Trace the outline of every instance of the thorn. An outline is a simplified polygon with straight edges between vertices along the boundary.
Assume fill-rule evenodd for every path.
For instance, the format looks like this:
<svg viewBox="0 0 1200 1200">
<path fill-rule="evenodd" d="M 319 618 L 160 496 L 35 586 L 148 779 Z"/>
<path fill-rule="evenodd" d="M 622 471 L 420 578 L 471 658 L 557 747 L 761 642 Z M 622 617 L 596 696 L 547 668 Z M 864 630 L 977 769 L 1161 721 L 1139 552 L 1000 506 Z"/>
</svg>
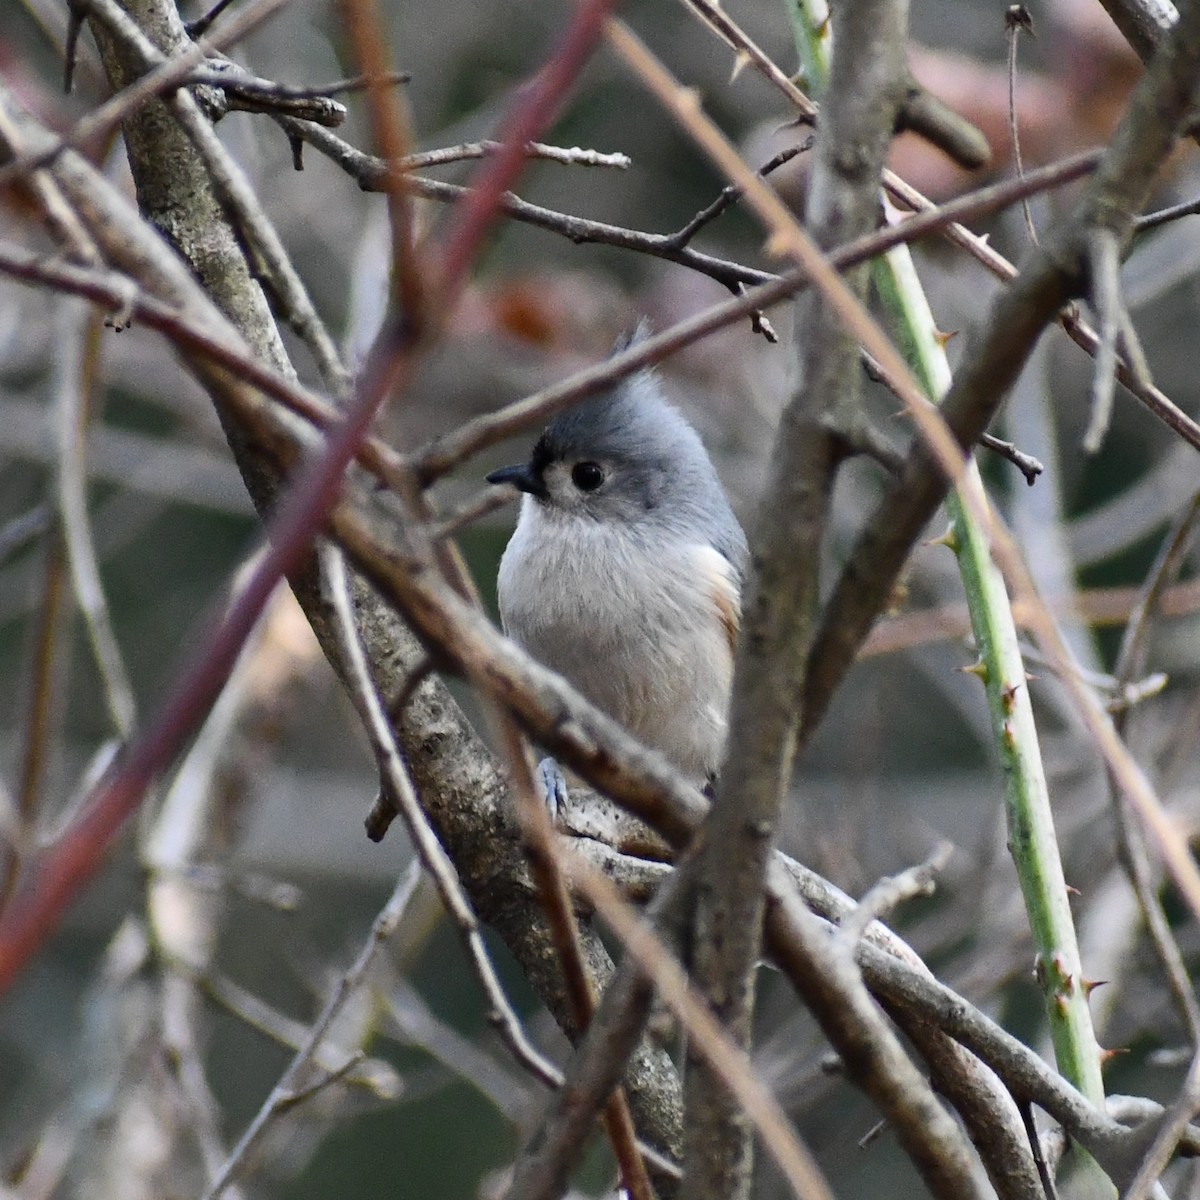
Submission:
<svg viewBox="0 0 1200 1200">
<path fill-rule="evenodd" d="M 943 348 L 954 338 L 959 334 L 960 330 L 942 331 L 935 329 L 933 333 L 934 340 Z"/>
<path fill-rule="evenodd" d="M 1052 957 L 1052 965 L 1061 982 L 1063 988 L 1068 992 L 1074 988 L 1074 977 L 1066 968 L 1066 957 L 1059 951 L 1055 951 Z"/>
<path fill-rule="evenodd" d="M 1054 997 L 1054 1005 L 1060 1017 L 1065 1017 L 1069 1008 L 1069 1000 L 1067 996 L 1061 993 L 1056 993 Z"/>
<path fill-rule="evenodd" d="M 959 668 L 960 672 L 974 675 L 986 684 L 988 677 L 988 667 L 981 657 L 972 664 Z"/>
<path fill-rule="evenodd" d="M 1069 884 L 1064 884 L 1069 895 L 1079 896 L 1083 895 L 1082 891 L 1076 887 Z"/>
<path fill-rule="evenodd" d="M 1081 987 L 1086 998 L 1089 997 L 1094 990 L 1105 985 L 1110 981 L 1104 980 L 1090 980 L 1085 978 L 1081 978 Z"/>
<path fill-rule="evenodd" d="M 1035 979 L 1040 986 L 1044 986 L 1046 978 L 1045 960 L 1040 951 L 1035 956 L 1033 974 Z"/>
<path fill-rule="evenodd" d="M 931 546 L 943 546 L 951 550 L 957 554 L 960 548 L 960 545 L 952 525 L 947 527 L 946 531 L 941 535 L 935 538 L 928 540 L 924 545 Z"/>
<path fill-rule="evenodd" d="M 1105 1066 L 1116 1057 L 1130 1053 L 1128 1046 L 1109 1049 L 1101 1048 L 1100 1055 L 1101 1066 Z"/>
<path fill-rule="evenodd" d="M 1015 733 L 1010 721 L 1004 720 L 1002 727 L 1002 735 L 1006 748 L 1011 749 L 1015 746 L 1016 740 Z"/>
<path fill-rule="evenodd" d="M 729 82 L 733 84 L 747 66 L 751 65 L 751 59 L 749 54 L 744 51 L 739 51 L 735 57 L 731 71 Z"/>
<path fill-rule="evenodd" d="M 1011 715 L 1015 708 L 1015 697 L 1022 684 L 1018 682 L 1004 686 L 1001 691 L 1001 704 L 1006 714 Z"/>
</svg>

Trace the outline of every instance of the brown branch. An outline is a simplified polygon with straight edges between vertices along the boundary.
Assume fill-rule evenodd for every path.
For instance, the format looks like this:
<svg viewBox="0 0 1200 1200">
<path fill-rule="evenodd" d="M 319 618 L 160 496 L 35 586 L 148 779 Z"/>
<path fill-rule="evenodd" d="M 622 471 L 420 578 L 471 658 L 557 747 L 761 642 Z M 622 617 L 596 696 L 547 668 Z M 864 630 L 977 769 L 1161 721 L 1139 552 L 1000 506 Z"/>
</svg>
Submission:
<svg viewBox="0 0 1200 1200">
<path fill-rule="evenodd" d="M 618 1086 L 625 1062 L 636 1048 L 651 1014 L 655 992 L 650 980 L 627 960 L 619 969 L 602 998 L 593 1019 L 567 1064 L 562 1088 L 551 1101 L 514 1165 L 509 1194 L 524 1200 L 561 1195 L 586 1136 L 613 1089 Z M 645 916 L 669 947 L 678 943 L 688 895 L 687 867 L 682 862 L 658 893 Z"/>
<path fill-rule="evenodd" d="M 733 681 L 727 749 L 697 865 L 698 883 L 691 938 L 693 976 L 738 1045 L 749 1043 L 770 849 L 790 777 L 803 690 L 797 686 L 814 632 L 820 585 L 818 569 L 836 474 L 864 421 L 857 345 L 823 291 L 808 290 L 795 307 L 800 385 L 782 414 L 751 535 L 754 574 L 747 587 Z M 806 219 L 814 241 L 825 246 L 871 233 L 877 224 L 879 175 L 906 92 L 904 7 L 889 0 L 873 0 L 833 11 L 834 47 L 829 94 L 816 135 Z M 852 1077 L 877 1100 L 936 1196 L 972 1195 L 965 1142 L 939 1107 L 868 995 L 849 958 L 829 954 L 816 933 L 806 942 L 807 966 L 817 976 L 803 996 Z M 697 1058 L 685 1077 L 685 1194 L 700 1200 L 749 1195 L 752 1146 L 735 1098 L 722 1088 L 707 1063 Z M 862 302 L 867 276 L 859 269 L 846 275 L 847 288 Z M 945 1153 L 947 1142 L 962 1141 L 962 1154 Z M 784 247 L 777 226 L 769 225 L 779 249 Z M 699 146 L 705 143 L 693 124 L 688 130 Z M 762 215 L 762 199 L 747 197 Z M 666 80 L 655 89 L 664 100 Z"/>
<path fill-rule="evenodd" d="M 1171 0 L 1100 0 L 1103 6 L 1129 44 L 1141 60 L 1146 64 L 1150 61 L 1156 48 L 1168 33 L 1178 18 L 1178 14 Z"/>
<path fill-rule="evenodd" d="M 680 247 L 671 244 L 675 234 L 649 234 L 550 210 L 506 193 L 499 200 L 500 211 L 507 217 L 559 234 L 578 244 L 602 244 L 649 254 L 697 270 L 731 289 L 739 283 L 756 284 L 773 278 L 770 273 L 714 257 L 686 246 Z M 329 132 L 311 124 L 278 118 L 282 128 L 331 158 L 367 191 L 384 191 L 391 185 L 378 159 L 364 154 Z M 445 202 L 457 202 L 471 190 L 463 185 L 406 174 L 405 183 L 415 195 Z"/>
<path fill-rule="evenodd" d="M 934 95 L 909 75 L 907 82 L 906 93 L 895 123 L 895 132 L 911 131 L 939 149 L 958 165 L 968 170 L 976 170 L 988 165 L 991 159 L 991 149 L 985 137 L 976 127 Z"/>
<path fill-rule="evenodd" d="M 414 139 L 411 116 L 405 99 L 387 81 L 391 73 L 389 44 L 375 0 L 339 0 L 338 9 L 350 53 L 368 82 L 365 97 L 372 138 L 390 177 L 396 177 L 397 166 L 412 150 Z M 418 249 L 411 194 L 402 184 L 388 192 L 387 203 L 391 251 L 390 287 L 404 319 L 421 329 L 429 318 L 426 278 L 432 274 L 432 257 Z"/>
</svg>

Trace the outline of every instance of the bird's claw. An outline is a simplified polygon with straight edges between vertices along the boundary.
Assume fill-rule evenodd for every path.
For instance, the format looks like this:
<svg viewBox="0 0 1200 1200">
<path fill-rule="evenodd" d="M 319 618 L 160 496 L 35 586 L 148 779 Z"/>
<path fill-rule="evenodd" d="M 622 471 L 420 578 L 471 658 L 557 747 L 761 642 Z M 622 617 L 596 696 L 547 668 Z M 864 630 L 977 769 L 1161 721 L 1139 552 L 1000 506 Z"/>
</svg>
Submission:
<svg viewBox="0 0 1200 1200">
<path fill-rule="evenodd" d="M 537 764 L 536 777 L 542 789 L 544 798 L 552 822 L 557 823 L 560 810 L 566 804 L 568 797 L 568 786 L 565 778 L 554 757 L 545 757 Z"/>
</svg>

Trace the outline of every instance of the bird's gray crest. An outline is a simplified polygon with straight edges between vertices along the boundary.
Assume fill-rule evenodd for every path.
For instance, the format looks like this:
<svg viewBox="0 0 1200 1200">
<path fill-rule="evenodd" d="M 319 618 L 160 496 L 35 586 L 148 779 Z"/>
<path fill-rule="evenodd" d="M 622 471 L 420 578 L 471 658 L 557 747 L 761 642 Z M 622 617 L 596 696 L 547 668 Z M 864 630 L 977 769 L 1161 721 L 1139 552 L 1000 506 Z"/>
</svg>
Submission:
<svg viewBox="0 0 1200 1200">
<path fill-rule="evenodd" d="M 669 471 L 678 459 L 685 467 L 690 460 L 708 457 L 695 430 L 666 399 L 655 370 L 644 367 L 599 395 L 586 399 L 551 420 L 534 450 L 533 465 L 543 467 L 550 462 L 592 458 L 652 466 Z M 633 330 L 619 337 L 614 347 L 614 355 L 649 338 L 651 324 L 643 317 Z"/>
</svg>

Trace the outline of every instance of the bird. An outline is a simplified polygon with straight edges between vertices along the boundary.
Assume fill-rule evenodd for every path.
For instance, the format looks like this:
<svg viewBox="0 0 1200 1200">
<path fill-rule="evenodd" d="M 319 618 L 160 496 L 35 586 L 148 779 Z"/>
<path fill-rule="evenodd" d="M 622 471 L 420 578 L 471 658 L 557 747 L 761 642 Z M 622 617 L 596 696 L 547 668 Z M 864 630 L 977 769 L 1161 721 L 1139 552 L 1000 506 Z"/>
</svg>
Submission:
<svg viewBox="0 0 1200 1200">
<path fill-rule="evenodd" d="M 490 472 L 488 482 L 512 486 L 523 493 L 518 521 L 499 563 L 498 596 L 502 627 L 509 637 L 649 747 L 659 751 L 690 783 L 711 789 L 723 755 L 742 593 L 749 555 L 746 537 L 698 432 L 666 398 L 656 372 L 643 369 L 553 418 L 538 438 L 527 461 Z M 566 796 L 565 782 L 550 758 L 539 766 L 550 804 Z"/>
</svg>

